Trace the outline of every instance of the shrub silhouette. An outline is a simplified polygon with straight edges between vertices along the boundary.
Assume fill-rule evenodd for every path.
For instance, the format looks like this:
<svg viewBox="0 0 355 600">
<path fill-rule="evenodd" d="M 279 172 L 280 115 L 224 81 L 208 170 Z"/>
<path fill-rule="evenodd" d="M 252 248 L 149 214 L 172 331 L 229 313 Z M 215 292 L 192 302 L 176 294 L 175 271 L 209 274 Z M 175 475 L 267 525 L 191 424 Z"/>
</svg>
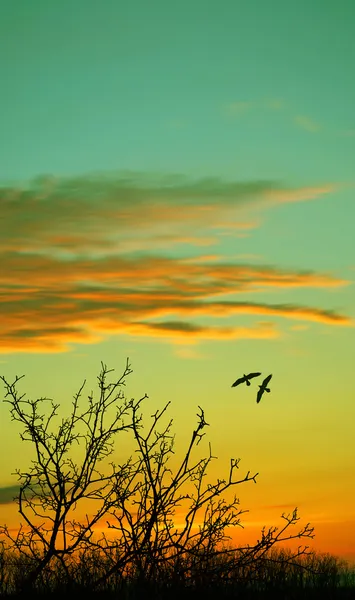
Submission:
<svg viewBox="0 0 355 600">
<path fill-rule="evenodd" d="M 162 424 L 170 402 L 152 415 L 148 428 L 144 428 L 141 408 L 147 396 L 127 401 L 123 388 L 132 371 L 128 359 L 123 373 L 117 381 L 107 384 L 107 366 L 101 363 L 98 399 L 91 393 L 84 404 L 81 397 L 85 381 L 74 397 L 70 415 L 58 422 L 59 405 L 46 398 L 28 400 L 18 394 L 16 387 L 19 377 L 10 385 L 2 375 L 6 393 L 4 400 L 10 405 L 11 418 L 21 425 L 21 439 L 30 443 L 35 455 L 27 471 L 17 470 L 19 493 L 16 499 L 22 520 L 19 530 L 14 535 L 6 525 L 0 527 L 3 538 L 0 555 L 0 586 L 3 591 L 82 589 L 108 591 L 119 590 L 129 598 L 128 589 L 153 593 L 154 597 L 163 592 L 176 593 L 180 590 L 206 590 L 215 585 L 227 588 L 237 583 L 244 591 L 255 581 L 262 589 L 273 580 L 270 574 L 286 573 L 289 581 L 298 573 L 317 573 L 317 568 L 305 558 L 312 555 L 305 545 L 292 552 L 275 552 L 275 545 L 296 538 L 313 538 L 313 528 L 308 524 L 292 533 L 299 520 L 296 508 L 290 515 L 282 515 L 285 525 L 262 530 L 260 540 L 253 546 L 235 548 L 225 545 L 230 538 L 227 531 L 230 526 L 241 526 L 242 513 L 237 496 L 228 502 L 222 496 L 229 488 L 256 480 L 257 474 L 247 473 L 239 479 L 235 477 L 241 459 L 231 459 L 227 477 L 212 484 L 206 482 L 208 466 L 214 458 L 209 444 L 208 457 L 193 460 L 191 456 L 205 434 L 201 432 L 208 426 L 203 409 L 199 406 L 197 421 L 184 457 L 174 470 L 169 466 L 174 450 L 174 437 L 171 432 L 172 420 Z M 124 433 L 130 436 L 136 450 L 119 465 L 109 461 L 117 447 L 117 439 Z M 95 509 L 83 520 L 75 519 L 75 509 L 92 499 Z M 95 529 L 105 522 L 112 535 L 95 536 Z M 184 506 L 184 526 L 175 527 L 176 512 Z"/>
</svg>

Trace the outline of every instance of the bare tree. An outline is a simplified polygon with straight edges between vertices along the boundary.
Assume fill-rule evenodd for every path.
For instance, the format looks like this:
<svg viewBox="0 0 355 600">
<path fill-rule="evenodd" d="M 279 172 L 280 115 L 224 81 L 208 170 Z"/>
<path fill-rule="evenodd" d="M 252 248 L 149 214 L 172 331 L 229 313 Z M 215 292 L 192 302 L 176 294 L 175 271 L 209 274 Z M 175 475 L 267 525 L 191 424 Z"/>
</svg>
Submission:
<svg viewBox="0 0 355 600">
<path fill-rule="evenodd" d="M 229 538 L 228 527 L 242 526 L 240 516 L 247 511 L 241 509 L 239 500 L 235 495 L 228 503 L 223 497 L 224 493 L 235 486 L 256 480 L 258 473 L 235 477 L 241 459 L 231 459 L 227 476 L 211 484 L 207 479 L 208 466 L 214 458 L 210 444 L 207 458 L 193 458 L 195 451 L 205 434 L 203 430 L 208 426 L 203 409 L 199 406 L 197 421 L 184 457 L 173 470 L 171 463 L 174 452 L 175 438 L 171 431 L 173 420 L 163 424 L 170 402 L 152 415 L 150 424 L 144 429 L 141 407 L 148 395 L 128 402 L 122 390 L 126 377 L 132 372 L 128 360 L 123 374 L 115 383 L 106 383 L 107 367 L 102 362 L 102 371 L 98 377 L 100 393 L 96 401 L 91 393 L 84 409 L 80 409 L 80 398 L 85 382 L 74 397 L 70 416 L 57 423 L 59 405 L 46 398 L 27 400 L 18 395 L 15 385 L 21 378 L 10 384 L 1 375 L 6 391 L 5 401 L 10 404 L 11 418 L 22 426 L 21 439 L 31 443 L 35 456 L 28 471 L 16 471 L 21 486 L 17 501 L 23 522 L 15 536 L 6 526 L 0 527 L 12 549 L 32 565 L 23 585 L 33 585 L 54 562 L 66 575 L 68 582 L 73 578 L 74 558 L 80 556 L 91 564 L 93 556 L 100 557 L 100 569 L 96 569 L 91 584 L 92 588 L 106 587 L 114 578 L 132 577 L 139 582 L 147 583 L 161 580 L 162 575 L 181 582 L 221 572 L 221 558 L 231 571 L 261 560 L 275 543 L 298 537 L 312 537 L 313 529 L 308 525 L 295 534 L 289 535 L 286 529 L 298 521 L 297 512 L 286 518 L 286 525 L 279 533 L 275 527 L 263 532 L 256 545 L 238 549 L 226 549 L 224 545 Z M 118 433 L 131 433 L 134 452 L 118 465 L 108 461 L 116 447 Z M 92 499 L 93 511 L 84 521 L 74 517 L 78 504 Z M 94 527 L 105 521 L 111 535 L 94 536 Z M 184 515 L 182 525 L 176 526 L 177 512 Z M 80 450 L 82 455 L 80 460 L 73 458 Z M 101 463 L 106 460 L 106 472 Z M 47 416 L 43 410 L 48 405 Z"/>
<path fill-rule="evenodd" d="M 138 412 L 139 404 L 132 407 L 133 415 L 132 422 L 138 457 L 129 482 L 132 493 L 118 497 L 115 507 L 109 511 L 111 518 L 107 526 L 118 534 L 113 542 L 105 541 L 106 549 L 118 548 L 121 559 L 114 564 L 97 583 L 101 583 L 110 576 L 128 565 L 133 566 L 138 577 L 145 582 L 154 580 L 158 577 L 161 570 L 166 570 L 168 561 L 177 566 L 179 556 L 189 554 L 195 556 L 195 562 L 201 558 L 202 554 L 211 554 L 223 540 L 230 538 L 225 533 L 226 527 L 240 525 L 240 515 L 247 511 L 239 509 L 239 501 L 236 497 L 229 503 L 218 497 L 230 487 L 249 481 L 256 481 L 257 473 L 251 476 L 249 471 L 242 479 L 234 480 L 234 473 L 239 464 L 239 460 L 231 459 L 228 479 L 218 479 L 215 484 L 204 483 L 208 466 L 214 458 L 209 445 L 209 455 L 190 464 L 193 448 L 198 445 L 205 434 L 200 432 L 208 425 L 205 420 L 203 408 L 199 407 L 197 427 L 193 432 L 185 457 L 173 473 L 167 464 L 173 453 L 174 438 L 171 434 L 172 419 L 159 433 L 155 428 L 170 404 L 169 401 L 163 409 L 152 415 L 152 423 L 145 435 L 140 434 L 142 417 Z M 184 503 L 186 507 L 183 527 L 177 529 L 174 524 L 177 509 Z M 200 521 L 195 529 L 195 521 Z"/>
<path fill-rule="evenodd" d="M 93 533 L 93 528 L 116 502 L 116 495 L 130 465 L 121 465 L 119 469 L 112 463 L 108 475 L 99 470 L 99 463 L 111 455 L 114 448 L 114 440 L 118 433 L 132 429 L 132 422 L 125 423 L 125 419 L 134 403 L 126 400 L 121 388 L 125 385 L 125 379 L 131 372 L 128 360 L 124 372 L 116 383 L 107 385 L 105 379 L 106 369 L 104 365 L 99 377 L 100 396 L 96 401 L 90 394 L 85 409 L 80 411 L 79 401 L 85 382 L 74 396 L 71 413 L 56 426 L 59 405 L 46 398 L 31 400 L 24 399 L 25 394 L 19 396 L 15 386 L 22 377 L 17 377 L 12 385 L 1 376 L 6 388 L 5 402 L 10 404 L 11 418 L 22 426 L 21 440 L 30 442 L 36 455 L 27 471 L 16 470 L 21 488 L 17 500 L 20 514 L 23 520 L 17 534 L 13 535 L 5 525 L 0 530 L 10 542 L 11 546 L 27 558 L 31 558 L 33 567 L 24 585 L 29 586 L 53 559 L 58 559 L 67 568 L 65 559 L 84 543 L 89 541 Z M 94 500 L 94 513 L 83 522 L 76 519 L 73 513 L 84 500 Z M 81 461 L 73 460 L 73 445 L 77 445 L 82 452 Z M 44 405 L 50 406 L 45 416 Z"/>
</svg>

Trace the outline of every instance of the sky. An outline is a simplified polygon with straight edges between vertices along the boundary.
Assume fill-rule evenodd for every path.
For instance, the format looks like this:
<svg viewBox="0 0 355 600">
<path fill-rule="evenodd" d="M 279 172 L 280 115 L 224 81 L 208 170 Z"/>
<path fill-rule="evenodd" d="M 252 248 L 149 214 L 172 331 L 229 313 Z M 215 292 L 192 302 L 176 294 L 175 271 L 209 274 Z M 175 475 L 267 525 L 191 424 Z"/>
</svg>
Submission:
<svg viewBox="0 0 355 600">
<path fill-rule="evenodd" d="M 211 468 L 212 478 L 228 472 L 230 457 L 241 456 L 240 471 L 259 471 L 258 482 L 238 487 L 245 529 L 237 535 L 256 536 L 263 525 L 280 525 L 280 514 L 297 506 L 302 520 L 315 526 L 314 548 L 355 560 L 354 397 L 353 385 L 355 252 L 353 243 L 355 138 L 354 24 L 355 8 L 352 0 L 279 1 L 183 0 L 174 4 L 162 0 L 122 2 L 83 0 L 52 2 L 45 0 L 3 0 L 0 6 L 0 194 L 1 208 L 0 231 L 0 374 L 12 383 L 16 375 L 26 375 L 18 387 L 30 397 L 51 396 L 67 410 L 84 380 L 94 388 L 103 361 L 120 376 L 128 356 L 134 372 L 126 383 L 128 396 L 148 395 L 146 417 L 169 401 L 179 449 L 183 449 L 196 424 L 198 405 L 203 406 L 209 426 L 207 436 L 218 459 Z M 28 452 L 19 438 L 19 428 L 10 420 L 8 404 L 0 403 L 0 522 L 15 523 L 15 506 L 10 502 L 16 482 L 15 469 L 25 468 Z M 270 392 L 255 404 L 257 386 L 230 388 L 236 377 L 254 370 L 273 375 Z M 208 453 L 208 441 L 198 447 Z"/>
</svg>

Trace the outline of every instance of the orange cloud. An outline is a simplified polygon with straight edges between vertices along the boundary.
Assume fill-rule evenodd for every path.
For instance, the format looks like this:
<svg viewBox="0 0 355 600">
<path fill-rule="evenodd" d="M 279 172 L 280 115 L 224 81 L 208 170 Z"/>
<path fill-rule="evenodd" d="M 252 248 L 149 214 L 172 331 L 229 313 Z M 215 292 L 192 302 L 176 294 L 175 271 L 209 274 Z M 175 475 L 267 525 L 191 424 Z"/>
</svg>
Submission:
<svg viewBox="0 0 355 600">
<path fill-rule="evenodd" d="M 225 301 L 223 302 L 205 302 L 198 305 L 191 305 L 185 308 L 181 307 L 173 309 L 175 313 L 184 314 L 185 311 L 191 314 L 222 316 L 227 316 L 237 314 L 247 314 L 266 315 L 317 322 L 328 324 L 348 325 L 352 324 L 351 318 L 338 314 L 333 311 L 285 304 L 273 305 L 251 303 L 231 302 Z M 159 316 L 171 314 L 171 308 L 159 310 Z"/>
<path fill-rule="evenodd" d="M 156 250 L 181 244 L 197 247 L 210 246 L 218 242 L 218 229 L 245 230 L 258 226 L 255 221 L 238 217 L 238 210 L 261 202 L 265 208 L 279 202 L 293 202 L 319 197 L 334 190 L 332 185 L 286 190 L 274 183 L 260 181 L 228 182 L 216 178 L 202 179 L 190 182 L 181 176 L 171 176 L 154 180 L 136 173 L 126 173 L 114 178 L 38 179 L 25 189 L 0 189 L 0 200 L 2 204 L 1 235 L 0 308 L 3 319 L 0 335 L 0 352 L 66 352 L 73 343 L 92 344 L 110 335 L 150 336 L 181 344 L 206 339 L 273 338 L 282 335 L 273 324 L 245 324 L 239 320 L 246 315 L 278 317 L 319 322 L 329 325 L 351 325 L 350 319 L 331 310 L 296 305 L 230 301 L 225 299 L 238 294 L 301 287 L 340 287 L 350 283 L 332 275 L 311 272 L 290 272 L 271 266 L 236 263 L 236 257 L 224 257 L 217 253 L 180 259 L 165 255 L 157 255 Z M 215 319 L 238 316 L 239 321 L 231 326 L 221 326 Z M 200 316 L 211 321 L 202 325 L 196 321 Z"/>
<path fill-rule="evenodd" d="M 126 333 L 136 335 L 145 335 L 151 337 L 163 337 L 168 338 L 176 343 L 185 343 L 188 339 L 193 343 L 199 340 L 206 339 L 224 340 L 237 339 L 269 339 L 276 338 L 280 335 L 272 325 L 262 323 L 255 327 L 237 327 L 201 326 L 181 321 L 169 321 L 158 323 L 134 323 L 125 326 Z"/>
<path fill-rule="evenodd" d="M 92 260 L 81 258 L 69 260 L 31 254 L 4 253 L 0 280 L 0 308 L 3 320 L 0 336 L 0 352 L 64 352 L 70 343 L 94 343 L 109 335 L 129 335 L 191 340 L 210 339 L 264 338 L 280 336 L 273 325 L 252 327 L 241 326 L 221 327 L 215 320 L 225 317 L 246 315 L 279 317 L 317 322 L 329 325 L 351 325 L 350 319 L 333 311 L 290 304 L 271 304 L 220 299 L 243 292 L 256 293 L 267 288 L 320 287 L 337 287 L 346 285 L 346 281 L 332 276 L 315 273 L 287 272 L 266 266 L 224 263 L 219 256 L 207 256 L 205 261 L 158 256 L 125 257 L 109 256 Z M 212 323 L 202 325 L 191 320 L 197 317 L 209 317 Z M 152 322 L 153 319 L 167 319 L 167 322 Z"/>
<path fill-rule="evenodd" d="M 301 189 L 295 190 L 276 190 L 267 193 L 271 200 L 275 201 L 275 200 L 279 203 L 285 203 L 305 201 L 318 198 L 326 194 L 336 191 L 340 187 L 333 184 L 326 184 L 321 186 L 315 187 L 306 187 Z"/>
</svg>

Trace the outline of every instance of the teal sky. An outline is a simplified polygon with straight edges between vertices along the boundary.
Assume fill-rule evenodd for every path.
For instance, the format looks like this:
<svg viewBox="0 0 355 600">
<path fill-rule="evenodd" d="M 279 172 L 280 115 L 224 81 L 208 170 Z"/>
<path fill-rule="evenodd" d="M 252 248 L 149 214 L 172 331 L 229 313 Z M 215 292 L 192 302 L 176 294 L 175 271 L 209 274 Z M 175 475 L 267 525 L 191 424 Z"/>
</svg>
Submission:
<svg viewBox="0 0 355 600">
<path fill-rule="evenodd" d="M 253 422 L 260 445 L 251 444 L 245 427 L 239 431 L 241 454 L 265 474 L 263 509 L 283 503 L 272 497 L 276 479 L 287 482 L 284 502 L 299 502 L 307 520 L 315 519 L 332 549 L 355 557 L 355 514 L 345 474 L 355 467 L 355 449 L 352 443 L 354 410 L 352 373 L 355 348 L 354 324 L 355 122 L 354 36 L 355 6 L 353 0 L 249 1 L 167 1 L 3 0 L 0 5 L 0 228 L 1 292 L 0 365 L 3 375 L 26 374 L 26 390 L 40 395 L 71 397 L 88 374 L 98 374 L 101 360 L 118 369 L 130 355 L 137 378 L 132 389 L 137 394 L 148 392 L 161 403 L 171 393 L 178 421 L 186 429 L 186 410 L 193 421 L 200 394 L 216 423 L 215 440 L 219 457 L 234 456 L 235 431 L 224 421 L 231 404 L 230 385 L 242 370 L 274 372 L 273 394 L 257 407 L 246 395 L 241 397 L 240 422 Z M 14 485 L 10 475 L 22 453 L 13 429 L 7 427 L 1 443 L 15 445 L 10 457 L 0 452 L 0 485 Z M 330 504 L 327 485 L 333 476 L 335 500 Z M 301 478 L 287 478 L 290 463 Z M 343 533 L 336 546 L 333 526 Z M 2 423 L 8 416 L 3 403 L 0 410 Z M 327 472 L 323 456 L 332 455 Z"/>
<path fill-rule="evenodd" d="M 241 2 L 230 1 L 212 2 L 182 0 L 175 4 L 158 1 L 113 2 L 109 0 L 67 0 L 57 3 L 40 0 L 1 3 L 0 55 L 3 90 L 1 97 L 1 179 L 31 178 L 40 173 L 71 175 L 94 170 L 135 169 L 196 173 L 203 175 L 207 172 L 245 178 L 281 178 L 303 183 L 330 177 L 338 181 L 351 180 L 355 139 L 355 82 L 351 75 L 355 54 L 353 28 L 354 6 L 351 0 L 286 3 L 281 0 Z"/>
</svg>

